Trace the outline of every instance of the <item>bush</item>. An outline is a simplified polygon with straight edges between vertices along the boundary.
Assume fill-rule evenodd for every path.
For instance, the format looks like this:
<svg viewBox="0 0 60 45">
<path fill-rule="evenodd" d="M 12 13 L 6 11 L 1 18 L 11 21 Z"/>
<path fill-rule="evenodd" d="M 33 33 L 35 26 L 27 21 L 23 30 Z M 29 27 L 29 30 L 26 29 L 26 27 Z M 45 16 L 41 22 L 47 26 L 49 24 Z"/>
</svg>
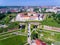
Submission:
<svg viewBox="0 0 60 45">
<path fill-rule="evenodd" d="M 6 15 L 4 14 L 0 14 L 0 20 L 4 18 Z"/>
<path fill-rule="evenodd" d="M 4 28 L 4 30 L 2 31 L 7 32 L 8 30 L 8 28 Z"/>
<path fill-rule="evenodd" d="M 0 33 L 4 32 L 3 31 L 3 28 L 0 28 Z"/>
<path fill-rule="evenodd" d="M 0 28 L 0 33 L 5 32 L 9 31 L 8 30 L 8 28 Z"/>
<path fill-rule="evenodd" d="M 20 27 L 19 26 L 19 22 L 11 22 L 8 27 L 8 29 L 12 29 Z"/>
</svg>

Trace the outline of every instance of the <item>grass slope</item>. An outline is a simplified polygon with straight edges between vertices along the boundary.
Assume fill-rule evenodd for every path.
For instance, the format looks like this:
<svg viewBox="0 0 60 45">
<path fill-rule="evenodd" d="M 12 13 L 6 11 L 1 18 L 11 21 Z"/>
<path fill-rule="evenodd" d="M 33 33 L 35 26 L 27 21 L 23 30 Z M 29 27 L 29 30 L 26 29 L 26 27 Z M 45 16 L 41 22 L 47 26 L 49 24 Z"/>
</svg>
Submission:
<svg viewBox="0 0 60 45">
<path fill-rule="evenodd" d="M 17 36 L 10 38 L 0 41 L 0 45 L 24 45 L 26 42 L 27 37 L 23 36 Z"/>
</svg>

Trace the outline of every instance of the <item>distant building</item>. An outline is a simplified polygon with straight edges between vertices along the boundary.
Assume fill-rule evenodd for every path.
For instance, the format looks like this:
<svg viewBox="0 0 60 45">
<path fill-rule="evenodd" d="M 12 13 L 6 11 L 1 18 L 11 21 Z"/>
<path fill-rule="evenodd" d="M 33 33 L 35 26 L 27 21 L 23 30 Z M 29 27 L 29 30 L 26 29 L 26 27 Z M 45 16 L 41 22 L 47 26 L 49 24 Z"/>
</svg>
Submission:
<svg viewBox="0 0 60 45">
<path fill-rule="evenodd" d="M 56 7 L 57 13 L 60 13 L 60 7 Z"/>
<path fill-rule="evenodd" d="M 47 11 L 45 12 L 49 12 L 60 13 L 60 7 L 53 7 L 45 10 Z"/>
<path fill-rule="evenodd" d="M 0 9 L 0 13 L 7 13 L 8 11 L 9 10 L 5 8 L 1 8 L 3 9 Z"/>
<path fill-rule="evenodd" d="M 8 10 L 11 12 L 18 12 L 19 11 L 18 8 L 13 8 Z"/>
<path fill-rule="evenodd" d="M 27 12 L 33 12 L 34 10 L 34 8 L 29 8 L 28 7 Z"/>
<path fill-rule="evenodd" d="M 47 9 L 46 12 L 52 12 L 57 13 L 57 10 L 53 9 Z"/>
</svg>

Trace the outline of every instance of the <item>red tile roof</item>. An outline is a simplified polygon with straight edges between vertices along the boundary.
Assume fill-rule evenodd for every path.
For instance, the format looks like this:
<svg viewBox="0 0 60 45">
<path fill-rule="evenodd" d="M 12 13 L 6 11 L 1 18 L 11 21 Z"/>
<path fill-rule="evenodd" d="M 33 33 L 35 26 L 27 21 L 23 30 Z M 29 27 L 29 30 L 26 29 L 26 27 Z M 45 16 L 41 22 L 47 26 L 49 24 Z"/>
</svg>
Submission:
<svg viewBox="0 0 60 45">
<path fill-rule="evenodd" d="M 36 44 L 39 45 L 46 45 L 46 43 L 41 40 L 37 39 L 36 40 Z"/>
<path fill-rule="evenodd" d="M 20 13 L 18 14 L 22 17 L 26 17 L 35 18 L 39 16 L 32 16 L 24 15 L 24 13 Z M 30 12 L 29 11 L 29 13 L 30 13 Z M 32 13 L 33 15 L 33 12 Z M 34 11 L 34 13 L 35 13 L 35 12 Z"/>
</svg>

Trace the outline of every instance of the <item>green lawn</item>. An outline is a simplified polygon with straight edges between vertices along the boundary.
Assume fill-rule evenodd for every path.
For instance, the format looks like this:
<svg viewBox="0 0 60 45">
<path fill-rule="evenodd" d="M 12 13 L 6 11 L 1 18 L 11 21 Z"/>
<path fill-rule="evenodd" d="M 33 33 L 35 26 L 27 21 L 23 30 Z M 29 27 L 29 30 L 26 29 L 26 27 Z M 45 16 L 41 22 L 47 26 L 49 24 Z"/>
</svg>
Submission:
<svg viewBox="0 0 60 45">
<path fill-rule="evenodd" d="M 0 41 L 0 45 L 24 45 L 27 41 L 26 42 L 27 38 L 28 37 L 22 36 L 16 36 L 3 40 Z"/>
<path fill-rule="evenodd" d="M 47 45 L 49 45 L 53 42 L 56 43 L 54 42 L 60 42 L 60 32 L 51 31 L 47 30 L 38 30 L 37 28 L 36 32 L 38 32 L 38 35 L 39 39 L 40 39 L 45 42 L 49 44 Z M 10 38 L 9 38 L 2 40 L 0 40 L 0 45 L 24 45 L 27 41 L 27 36 L 17 35 L 6 35 L 8 36 L 6 37 L 10 36 L 11 37 Z M 21 32 L 24 32 L 24 31 L 21 30 Z M 4 38 L 4 36 L 1 38 L 0 39 Z M 36 33 L 34 32 L 33 32 L 31 33 Z M 11 34 L 9 33 L 8 33 L 6 34 Z M 40 35 L 43 34 L 43 36 Z M 22 33 L 24 34 L 26 33 Z M 11 36 L 13 36 L 12 38 Z M 2 34 L 1 33 L 1 35 L 2 35 Z M 57 44 L 58 44 L 59 43 L 57 43 Z"/>
<path fill-rule="evenodd" d="M 44 32 L 44 30 L 38 33 L 40 34 L 38 35 L 43 34 L 43 36 L 39 36 L 41 40 L 42 40 L 48 43 L 56 42 L 56 41 L 60 42 L 60 35 L 59 37 L 60 33 L 60 32 L 51 31 L 45 30 Z"/>
<path fill-rule="evenodd" d="M 54 27 L 60 27 L 60 23 L 59 25 L 55 20 L 52 19 L 54 18 L 49 18 L 41 22 L 43 24 L 41 25 L 46 25 Z"/>
<path fill-rule="evenodd" d="M 17 32 L 25 34 L 26 33 L 21 32 L 21 30 L 14 30 L 16 31 L 8 32 L 0 33 L 0 45 L 23 45 L 27 42 L 26 39 L 27 41 L 27 36 L 20 35 L 16 35 L 12 33 Z M 3 38 L 8 38 L 6 39 Z"/>
<path fill-rule="evenodd" d="M 53 43 L 57 42 L 60 42 L 60 32 L 51 31 L 47 30 L 37 30 L 39 39 L 40 39 L 45 42 L 49 45 L 51 45 L 51 43 L 55 42 Z M 34 33 L 33 31 L 32 33 Z M 42 35 L 44 36 L 41 36 Z"/>
</svg>

